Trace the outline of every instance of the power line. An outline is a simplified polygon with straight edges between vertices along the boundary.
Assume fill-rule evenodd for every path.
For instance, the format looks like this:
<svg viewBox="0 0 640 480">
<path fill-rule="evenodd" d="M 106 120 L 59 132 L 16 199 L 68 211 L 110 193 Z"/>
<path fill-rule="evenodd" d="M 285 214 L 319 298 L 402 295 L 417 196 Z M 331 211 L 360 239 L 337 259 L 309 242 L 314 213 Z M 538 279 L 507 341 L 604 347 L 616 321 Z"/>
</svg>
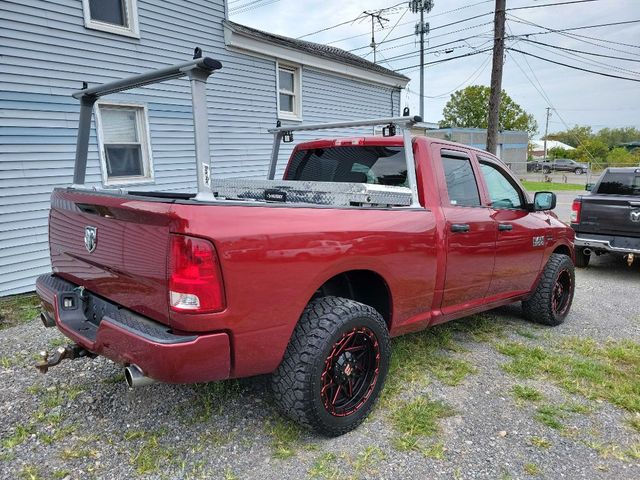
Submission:
<svg viewBox="0 0 640 480">
<path fill-rule="evenodd" d="M 431 32 L 439 29 L 458 24 L 463 23 L 470 20 L 479 18 L 487 15 L 493 13 L 491 12 L 485 14 L 479 15 L 458 21 L 443 25 L 431 28 L 430 29 Z M 452 34 L 471 29 L 476 28 L 488 25 L 494 22 L 486 22 L 481 24 L 477 24 L 472 26 L 438 35 L 439 36 L 430 36 L 431 39 Z M 410 34 L 392 38 L 386 41 L 385 43 L 389 43 L 395 41 L 416 36 L 415 35 L 415 32 Z M 368 44 L 367 46 L 360 47 L 353 49 L 347 51 L 350 53 L 365 49 L 369 47 Z"/>
<path fill-rule="evenodd" d="M 574 1 L 569 1 L 547 4 L 531 5 L 527 6 L 515 7 L 506 9 L 506 11 L 520 10 L 537 8 L 546 7 L 552 7 L 573 4 L 588 3 L 600 0 L 572 0 Z"/>
<path fill-rule="evenodd" d="M 600 72 L 579 67 L 570 65 L 560 62 L 549 59 L 524 51 L 510 47 L 508 47 L 508 50 L 515 51 L 520 53 L 526 55 L 551 63 L 586 72 L 608 77 L 613 78 L 632 81 L 636 82 L 640 82 L 640 79 L 636 79 L 609 74 L 604 72 Z"/>
<path fill-rule="evenodd" d="M 544 28 L 548 31 L 542 32 L 535 32 L 517 35 L 517 36 L 538 35 L 546 34 L 551 33 L 558 33 L 579 30 L 612 26 L 616 26 L 620 25 L 631 24 L 640 22 L 640 19 L 633 20 L 616 22 L 614 22 L 594 25 L 590 25 L 577 27 L 573 27 L 562 29 L 551 29 L 551 28 L 533 24 L 541 28 Z M 515 23 L 532 24 L 531 22 L 524 21 L 512 15 L 510 15 L 518 20 L 511 20 L 517 22 Z"/>
<path fill-rule="evenodd" d="M 485 49 L 461 55 L 454 57 L 449 57 L 445 59 L 429 62 L 428 62 L 423 65 L 428 66 L 438 64 L 450 61 L 475 55 L 491 51 L 491 49 Z M 402 71 L 418 67 L 421 65 L 414 65 L 397 69 L 395 71 Z"/>
<path fill-rule="evenodd" d="M 554 51 L 553 49 L 542 46 L 536 45 L 534 43 L 533 47 L 534 46 L 546 52 L 548 52 L 570 60 L 576 60 L 584 64 L 591 66 L 598 67 L 602 67 L 622 73 L 636 75 L 640 75 L 640 73 L 634 70 L 632 70 L 602 62 L 594 59 L 585 58 L 579 54 L 573 53 L 566 54 L 562 52 Z"/>
<path fill-rule="evenodd" d="M 229 7 L 229 13 L 243 13 L 259 8 L 275 3 L 279 2 L 281 0 L 255 0 L 233 7 Z M 230 3 L 236 3 L 235 1 Z"/>
<path fill-rule="evenodd" d="M 300 39 L 320 33 L 350 24 L 362 18 L 360 14 L 359 16 L 353 19 L 333 25 L 321 29 L 298 37 L 296 38 Z M 479 5 L 491 2 L 493 0 L 484 0 L 478 2 L 436 14 L 430 16 L 432 18 L 459 11 Z M 336 43 L 361 36 L 368 35 L 368 33 L 364 34 L 360 34 L 342 39 L 329 42 L 326 42 L 329 44 Z M 405 5 L 407 2 L 402 2 L 387 8 L 394 8 L 401 5 Z M 398 25 L 400 26 L 409 24 L 414 22 L 405 22 Z"/>
<path fill-rule="evenodd" d="M 566 51 L 571 52 L 601 57 L 626 61 L 636 62 L 640 62 L 640 59 L 633 59 L 604 54 L 601 54 L 593 52 L 588 52 L 580 50 L 548 44 L 525 38 L 520 39 L 526 42 L 544 46 Z"/>
</svg>

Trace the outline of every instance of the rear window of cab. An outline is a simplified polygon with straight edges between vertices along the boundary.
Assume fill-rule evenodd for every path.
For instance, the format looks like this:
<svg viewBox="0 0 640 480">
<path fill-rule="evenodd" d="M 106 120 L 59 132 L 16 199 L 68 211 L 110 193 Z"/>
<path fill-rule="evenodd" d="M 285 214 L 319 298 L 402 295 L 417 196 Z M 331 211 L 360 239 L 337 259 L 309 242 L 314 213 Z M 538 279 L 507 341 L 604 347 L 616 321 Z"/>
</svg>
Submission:
<svg viewBox="0 0 640 480">
<path fill-rule="evenodd" d="M 598 187 L 597 193 L 600 194 L 623 195 L 640 195 L 640 170 L 636 170 L 635 172 L 606 172 Z"/>
<path fill-rule="evenodd" d="M 284 180 L 316 181 L 321 182 L 342 182 L 375 184 L 408 187 L 406 161 L 403 147 L 371 146 L 336 146 L 332 147 L 296 151 L 289 164 Z"/>
</svg>

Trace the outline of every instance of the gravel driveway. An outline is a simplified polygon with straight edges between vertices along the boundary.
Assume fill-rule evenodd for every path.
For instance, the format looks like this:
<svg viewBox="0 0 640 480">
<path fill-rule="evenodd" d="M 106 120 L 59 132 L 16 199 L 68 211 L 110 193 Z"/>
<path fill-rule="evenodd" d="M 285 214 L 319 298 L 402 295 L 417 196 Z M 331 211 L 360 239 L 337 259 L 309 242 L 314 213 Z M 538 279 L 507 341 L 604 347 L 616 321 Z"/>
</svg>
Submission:
<svg viewBox="0 0 640 480">
<path fill-rule="evenodd" d="M 617 259 L 597 258 L 589 269 L 577 272 L 578 291 L 568 321 L 558 328 L 542 328 L 526 323 L 515 306 L 434 328 L 432 332 L 394 340 L 394 356 L 401 361 L 378 409 L 358 430 L 336 439 L 321 438 L 300 430 L 275 413 L 266 378 L 193 386 L 156 385 L 128 391 L 120 368 L 105 359 L 67 362 L 40 376 L 31 366 L 34 352 L 60 344 L 61 336 L 35 321 L 0 331 L 0 438 L 0 478 L 258 478 L 262 480 L 290 478 L 430 478 L 441 479 L 502 478 L 597 478 L 640 479 L 640 415 L 636 407 L 640 401 L 640 308 L 640 264 L 629 268 Z M 579 352 L 587 357 L 608 344 L 611 361 L 631 384 L 624 397 L 615 397 L 604 390 L 587 391 L 582 387 L 607 378 L 571 381 L 575 372 L 554 370 L 553 359 Z M 520 371 L 533 365 L 517 361 L 520 349 L 552 360 L 545 370 Z M 436 362 L 421 364 L 416 360 L 422 344 Z M 573 368 L 588 365 L 581 360 Z"/>
</svg>

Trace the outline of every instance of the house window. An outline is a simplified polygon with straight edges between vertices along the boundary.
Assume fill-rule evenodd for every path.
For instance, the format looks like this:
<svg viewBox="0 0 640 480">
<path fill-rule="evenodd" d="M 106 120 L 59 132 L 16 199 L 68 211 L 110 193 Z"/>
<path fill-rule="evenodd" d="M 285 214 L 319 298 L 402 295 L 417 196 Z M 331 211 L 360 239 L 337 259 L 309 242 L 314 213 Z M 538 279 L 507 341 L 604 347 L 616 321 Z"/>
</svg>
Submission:
<svg viewBox="0 0 640 480">
<path fill-rule="evenodd" d="M 278 104 L 279 118 L 294 120 L 302 120 L 301 109 L 301 68 L 293 66 L 278 64 Z"/>
<path fill-rule="evenodd" d="M 97 127 L 104 182 L 107 185 L 113 185 L 137 183 L 153 182 L 153 171 L 146 110 L 144 106 L 136 105 L 117 105 L 100 103 L 96 111 Z"/>
<path fill-rule="evenodd" d="M 83 0 L 83 4 L 85 27 L 117 34 L 139 38 L 139 34 L 137 18 L 137 7 L 136 0 Z"/>
</svg>

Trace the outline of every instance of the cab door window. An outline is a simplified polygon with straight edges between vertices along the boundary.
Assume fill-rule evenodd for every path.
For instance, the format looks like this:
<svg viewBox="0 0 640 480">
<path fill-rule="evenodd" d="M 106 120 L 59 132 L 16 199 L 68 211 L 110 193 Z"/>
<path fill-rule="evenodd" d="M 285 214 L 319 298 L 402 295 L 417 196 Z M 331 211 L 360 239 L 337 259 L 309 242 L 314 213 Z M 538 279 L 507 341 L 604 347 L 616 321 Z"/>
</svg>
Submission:
<svg viewBox="0 0 640 480">
<path fill-rule="evenodd" d="M 470 158 L 454 156 L 446 156 L 443 151 L 442 160 L 450 205 L 454 206 L 477 207 L 481 205 L 479 193 Z"/>
<path fill-rule="evenodd" d="M 497 209 L 522 209 L 524 205 L 523 197 L 521 192 L 503 172 L 494 164 L 483 161 L 480 162 L 481 171 L 486 183 L 491 201 L 492 208 Z"/>
</svg>

